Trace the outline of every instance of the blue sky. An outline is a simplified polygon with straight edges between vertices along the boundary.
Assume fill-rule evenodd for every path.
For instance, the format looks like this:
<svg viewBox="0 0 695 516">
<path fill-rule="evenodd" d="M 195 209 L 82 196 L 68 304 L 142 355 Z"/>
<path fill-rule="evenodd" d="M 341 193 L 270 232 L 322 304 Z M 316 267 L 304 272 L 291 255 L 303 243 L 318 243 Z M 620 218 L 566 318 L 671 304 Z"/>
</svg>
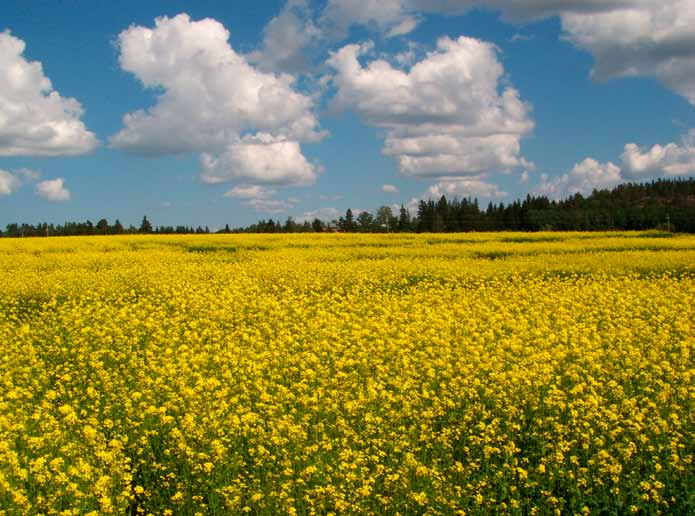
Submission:
<svg viewBox="0 0 695 516">
<path fill-rule="evenodd" d="M 155 224 L 244 225 L 262 218 L 332 218 L 347 208 L 372 210 L 441 194 L 507 202 L 531 192 L 557 197 L 629 181 L 695 175 L 695 34 L 695 0 L 667 0 L 658 4 L 636 0 L 530 0 L 424 2 L 420 0 L 329 0 L 325 2 L 113 2 L 4 2 L 0 10 L 0 223 L 107 219 L 136 224 L 145 213 Z"/>
</svg>

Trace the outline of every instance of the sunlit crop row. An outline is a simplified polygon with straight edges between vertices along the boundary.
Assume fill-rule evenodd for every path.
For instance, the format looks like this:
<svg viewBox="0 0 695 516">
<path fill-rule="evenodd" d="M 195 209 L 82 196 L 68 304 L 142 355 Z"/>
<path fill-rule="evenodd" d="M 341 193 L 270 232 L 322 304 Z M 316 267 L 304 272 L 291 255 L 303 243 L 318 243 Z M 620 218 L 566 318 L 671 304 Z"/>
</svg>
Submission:
<svg viewBox="0 0 695 516">
<path fill-rule="evenodd" d="M 513 234 L 415 235 L 143 236 L 0 240 L 0 514 L 124 515 L 259 514 L 694 514 L 695 508 L 695 237 L 642 233 L 592 234 Z"/>
</svg>

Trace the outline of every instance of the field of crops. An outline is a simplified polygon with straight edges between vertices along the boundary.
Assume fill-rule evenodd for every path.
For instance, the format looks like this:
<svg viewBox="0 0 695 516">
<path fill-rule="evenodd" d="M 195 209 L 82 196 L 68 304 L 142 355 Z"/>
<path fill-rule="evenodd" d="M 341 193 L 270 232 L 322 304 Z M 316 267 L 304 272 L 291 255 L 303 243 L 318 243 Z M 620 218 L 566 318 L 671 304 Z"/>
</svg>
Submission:
<svg viewBox="0 0 695 516">
<path fill-rule="evenodd" d="M 0 514 L 124 515 L 274 514 L 695 514 L 695 237 L 655 233 L 572 234 L 572 233 L 446 235 L 253 235 L 100 237 L 0 240 Z"/>
</svg>

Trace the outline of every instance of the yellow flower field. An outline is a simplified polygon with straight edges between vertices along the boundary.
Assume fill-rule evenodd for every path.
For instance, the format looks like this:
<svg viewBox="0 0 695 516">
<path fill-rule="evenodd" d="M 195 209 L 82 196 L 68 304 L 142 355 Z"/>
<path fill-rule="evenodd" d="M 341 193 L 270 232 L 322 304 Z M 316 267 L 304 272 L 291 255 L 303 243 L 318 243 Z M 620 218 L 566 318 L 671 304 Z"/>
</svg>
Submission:
<svg viewBox="0 0 695 516">
<path fill-rule="evenodd" d="M 0 240 L 0 514 L 123 515 L 274 514 L 694 514 L 695 503 L 695 237 L 645 233 L 457 234 L 453 235 L 294 235 L 135 236 Z"/>
</svg>

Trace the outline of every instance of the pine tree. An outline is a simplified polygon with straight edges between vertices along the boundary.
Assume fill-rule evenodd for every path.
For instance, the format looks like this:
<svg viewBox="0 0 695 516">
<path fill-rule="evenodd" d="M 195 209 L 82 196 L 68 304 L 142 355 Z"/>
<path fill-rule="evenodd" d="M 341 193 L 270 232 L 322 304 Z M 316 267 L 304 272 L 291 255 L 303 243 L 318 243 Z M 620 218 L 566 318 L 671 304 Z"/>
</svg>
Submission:
<svg viewBox="0 0 695 516">
<path fill-rule="evenodd" d="M 344 221 L 344 228 L 342 228 L 345 232 L 350 232 L 354 230 L 354 218 L 352 210 L 349 207 L 346 211 L 346 213 Z"/>
<path fill-rule="evenodd" d="M 410 215 L 407 209 L 401 204 L 398 222 L 398 230 L 402 232 L 410 230 L 410 223 L 411 225 Z"/>
<path fill-rule="evenodd" d="M 147 218 L 148 217 L 144 216 L 140 227 L 138 231 L 141 233 L 151 233 L 152 231 L 152 226 L 150 222 Z"/>
</svg>

